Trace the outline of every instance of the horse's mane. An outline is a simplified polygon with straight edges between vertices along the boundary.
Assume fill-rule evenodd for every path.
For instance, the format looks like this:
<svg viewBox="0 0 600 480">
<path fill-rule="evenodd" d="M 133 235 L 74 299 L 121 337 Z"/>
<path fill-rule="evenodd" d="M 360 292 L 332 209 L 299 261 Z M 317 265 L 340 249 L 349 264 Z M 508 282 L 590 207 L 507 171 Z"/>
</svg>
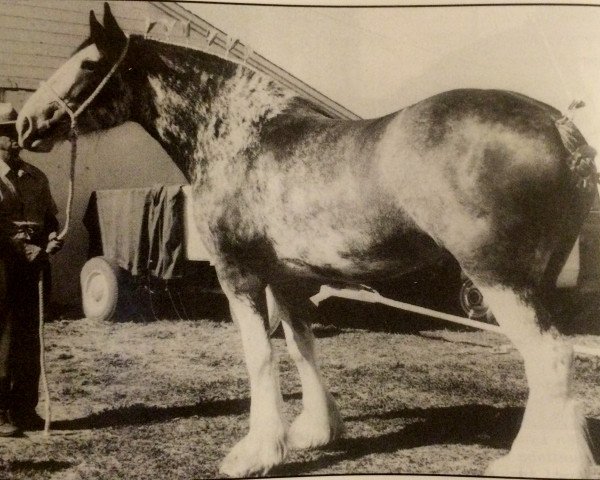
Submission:
<svg viewBox="0 0 600 480">
<path fill-rule="evenodd" d="M 195 46 L 162 40 L 137 34 L 131 34 L 130 39 L 131 43 L 150 45 L 149 51 L 160 52 L 164 52 L 168 51 L 178 57 L 183 58 L 189 58 L 200 62 L 204 68 L 209 67 L 215 68 L 220 67 L 220 69 L 225 70 L 230 67 L 231 71 L 240 67 L 244 69 L 260 75 L 266 75 L 251 66 L 233 59 Z"/>
<path fill-rule="evenodd" d="M 149 37 L 138 34 L 132 34 L 130 38 L 140 39 L 140 40 L 157 44 L 164 45 L 168 47 L 174 47 L 178 50 L 187 52 L 191 51 L 217 58 L 249 69 L 261 73 L 246 62 L 242 62 L 235 58 L 234 58 L 214 52 L 210 52 L 204 49 L 200 46 L 196 46 L 185 43 L 161 40 L 155 37 Z"/>
<path fill-rule="evenodd" d="M 152 50 L 169 50 L 175 52 L 176 55 L 187 56 L 191 56 L 201 62 L 204 68 L 211 67 L 224 73 L 228 66 L 231 67 L 231 75 L 236 68 L 241 68 L 256 75 L 264 76 L 285 88 L 291 88 L 282 84 L 267 73 L 262 72 L 244 62 L 239 61 L 213 52 L 209 52 L 201 48 L 174 42 L 168 42 L 136 34 L 129 37 L 133 40 L 156 46 L 157 48 Z M 332 115 L 313 101 L 298 94 L 291 105 L 307 114 L 311 114 L 330 118 L 334 118 Z"/>
</svg>

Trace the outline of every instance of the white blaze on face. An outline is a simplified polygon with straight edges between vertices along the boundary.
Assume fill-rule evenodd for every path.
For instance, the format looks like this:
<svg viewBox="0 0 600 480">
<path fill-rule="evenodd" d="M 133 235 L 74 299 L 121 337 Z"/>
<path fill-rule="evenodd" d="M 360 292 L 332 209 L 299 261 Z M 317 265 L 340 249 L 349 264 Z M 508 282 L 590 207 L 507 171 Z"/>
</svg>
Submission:
<svg viewBox="0 0 600 480">
<path fill-rule="evenodd" d="M 63 105 L 58 101 L 57 96 L 74 110 L 79 106 L 72 102 L 88 84 L 93 75 L 92 70 L 82 68 L 83 61 L 96 62 L 100 60 L 101 55 L 97 47 L 93 44 L 78 52 L 53 74 L 45 83 L 48 88 L 40 88 L 28 99 L 21 112 L 21 116 L 26 116 L 33 121 L 37 128 L 41 130 L 50 127 L 66 114 Z"/>
<path fill-rule="evenodd" d="M 17 123 L 20 144 L 23 144 L 24 138 L 28 137 L 32 130 L 43 131 L 60 121 L 67 114 L 60 100 L 66 103 L 74 111 L 78 107 L 73 100 L 88 84 L 94 76 L 92 70 L 81 67 L 84 61 L 95 62 L 100 61 L 101 55 L 97 47 L 92 44 L 78 52 L 57 70 L 35 93 L 31 95 L 21 110 Z M 32 145 L 39 143 L 36 139 Z"/>
<path fill-rule="evenodd" d="M 76 97 L 83 88 L 87 86 L 86 80 L 91 76 L 91 71 L 82 68 L 83 61 L 90 62 L 97 62 L 101 59 L 101 54 L 94 43 L 78 52 L 53 74 L 46 83 L 63 99 L 68 101 L 71 97 Z"/>
</svg>

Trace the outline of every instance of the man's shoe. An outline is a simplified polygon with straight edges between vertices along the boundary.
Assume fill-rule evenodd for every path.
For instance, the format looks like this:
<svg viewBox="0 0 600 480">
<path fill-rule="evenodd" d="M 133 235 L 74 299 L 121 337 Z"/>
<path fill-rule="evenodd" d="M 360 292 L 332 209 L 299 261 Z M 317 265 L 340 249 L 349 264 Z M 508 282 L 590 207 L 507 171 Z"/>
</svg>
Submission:
<svg viewBox="0 0 600 480">
<path fill-rule="evenodd" d="M 16 435 L 19 433 L 19 429 L 11 420 L 9 416 L 7 411 L 3 410 L 0 410 L 0 437 L 11 437 Z"/>
<path fill-rule="evenodd" d="M 10 417 L 13 423 L 19 428 L 23 430 L 30 431 L 40 430 L 44 429 L 45 424 L 45 420 L 39 416 L 35 410 L 10 410 Z"/>
</svg>

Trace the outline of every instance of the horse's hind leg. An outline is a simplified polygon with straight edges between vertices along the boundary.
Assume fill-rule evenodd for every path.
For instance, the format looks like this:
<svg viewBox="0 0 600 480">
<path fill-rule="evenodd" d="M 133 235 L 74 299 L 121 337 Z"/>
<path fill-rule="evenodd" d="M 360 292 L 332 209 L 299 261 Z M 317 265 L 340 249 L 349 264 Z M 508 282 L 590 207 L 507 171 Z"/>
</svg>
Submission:
<svg viewBox="0 0 600 480">
<path fill-rule="evenodd" d="M 508 455 L 492 463 L 486 472 L 487 475 L 514 476 L 530 476 L 544 478 L 583 478 L 593 460 L 586 438 L 585 421 L 571 393 L 571 379 L 573 356 L 573 346 L 553 328 L 543 329 L 540 322 L 548 323 L 547 314 L 533 295 L 518 294 L 512 289 L 500 287 L 488 288 L 480 287 L 486 300 L 503 331 L 511 340 L 523 357 L 526 376 L 529 387 L 529 395 L 521 427 Z"/>
<path fill-rule="evenodd" d="M 233 477 L 244 477 L 260 474 L 264 475 L 274 466 L 282 462 L 285 454 L 285 427 L 282 414 L 282 400 L 277 367 L 266 326 L 268 324 L 266 302 L 264 294 L 264 285 L 257 279 L 229 269 L 217 268 L 220 283 L 228 299 L 232 316 L 239 327 L 250 383 L 251 402 L 250 409 L 250 428 L 248 434 L 234 446 L 221 465 L 221 472 Z"/>
<path fill-rule="evenodd" d="M 278 317 L 282 322 L 289 353 L 298 370 L 301 382 L 303 395 L 302 399 L 303 407 L 302 411 L 292 424 L 288 433 L 288 447 L 297 449 L 308 448 L 324 445 L 341 436 L 343 432 L 342 420 L 334 399 L 328 391 L 317 364 L 314 345 L 315 341 L 311 328 L 307 321 L 314 312 L 315 307 L 306 297 L 297 295 L 297 290 L 283 289 L 271 286 L 266 292 L 271 301 L 269 306 L 271 315 Z"/>
</svg>

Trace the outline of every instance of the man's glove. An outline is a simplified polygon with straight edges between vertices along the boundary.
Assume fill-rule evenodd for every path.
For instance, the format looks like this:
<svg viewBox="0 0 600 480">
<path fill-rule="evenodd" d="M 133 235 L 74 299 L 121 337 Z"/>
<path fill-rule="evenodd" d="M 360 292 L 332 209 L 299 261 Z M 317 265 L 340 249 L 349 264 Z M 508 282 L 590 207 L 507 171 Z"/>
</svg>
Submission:
<svg viewBox="0 0 600 480">
<path fill-rule="evenodd" d="M 12 231 L 9 240 L 15 253 L 29 264 L 33 264 L 47 258 L 47 255 L 43 248 L 33 243 L 32 238 L 33 230 L 29 222 L 14 222 L 14 231 Z"/>
<path fill-rule="evenodd" d="M 48 256 L 44 250 L 37 245 L 33 244 L 26 243 L 18 246 L 23 256 L 28 264 L 32 265 L 36 265 L 45 260 Z"/>
<path fill-rule="evenodd" d="M 48 242 L 46 248 L 46 253 L 50 254 L 50 255 L 54 254 L 60 250 L 63 246 L 64 242 L 62 239 L 59 239 L 56 232 L 51 232 L 48 238 Z"/>
</svg>

